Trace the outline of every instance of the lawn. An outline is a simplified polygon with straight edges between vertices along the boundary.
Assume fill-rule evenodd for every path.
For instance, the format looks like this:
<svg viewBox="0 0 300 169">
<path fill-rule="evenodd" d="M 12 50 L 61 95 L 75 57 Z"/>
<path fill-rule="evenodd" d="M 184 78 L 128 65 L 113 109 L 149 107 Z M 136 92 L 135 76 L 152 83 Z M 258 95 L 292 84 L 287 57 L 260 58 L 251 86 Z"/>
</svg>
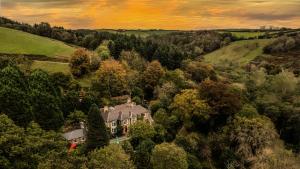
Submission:
<svg viewBox="0 0 300 169">
<path fill-rule="evenodd" d="M 219 31 L 219 33 L 230 33 L 235 36 L 239 38 L 256 38 L 261 35 L 263 35 L 266 33 L 264 32 L 252 32 L 248 31 L 247 33 L 247 31 L 243 32 L 233 31 Z"/>
<path fill-rule="evenodd" d="M 70 71 L 70 69 L 68 63 L 55 62 L 45 61 L 34 61 L 31 67 L 31 69 L 41 69 L 46 71 L 50 73 L 54 73 L 61 72 L 65 74 L 71 74 Z"/>
<path fill-rule="evenodd" d="M 57 62 L 45 61 L 34 61 L 31 67 L 32 70 L 37 69 L 41 69 L 49 73 L 56 73 L 61 72 L 68 75 L 71 75 L 70 69 L 68 63 Z M 91 73 L 89 74 L 84 76 L 80 78 L 76 78 L 75 80 L 83 87 L 87 87 L 87 88 L 91 86 L 92 80 L 96 77 L 95 73 Z"/>
<path fill-rule="evenodd" d="M 86 75 L 83 77 L 79 79 L 76 79 L 82 87 L 87 87 L 87 88 L 91 86 L 92 82 L 93 79 L 96 78 L 96 74 L 95 73 L 91 73 L 87 75 Z"/>
<path fill-rule="evenodd" d="M 0 53 L 13 54 L 26 54 L 39 55 L 43 55 L 51 57 L 66 58 L 70 56 L 75 50 L 76 49 L 62 42 L 48 38 L 39 36 L 24 32 L 16 30 L 0 27 Z"/>
<path fill-rule="evenodd" d="M 234 42 L 229 45 L 222 48 L 206 55 L 204 56 L 204 60 L 214 65 L 234 64 L 239 66 L 243 66 L 247 64 L 258 56 L 262 54 L 263 54 L 263 50 L 264 46 L 265 46 L 273 40 L 269 39 L 259 39 L 261 40 L 255 39 L 257 40 L 246 40 Z"/>
</svg>

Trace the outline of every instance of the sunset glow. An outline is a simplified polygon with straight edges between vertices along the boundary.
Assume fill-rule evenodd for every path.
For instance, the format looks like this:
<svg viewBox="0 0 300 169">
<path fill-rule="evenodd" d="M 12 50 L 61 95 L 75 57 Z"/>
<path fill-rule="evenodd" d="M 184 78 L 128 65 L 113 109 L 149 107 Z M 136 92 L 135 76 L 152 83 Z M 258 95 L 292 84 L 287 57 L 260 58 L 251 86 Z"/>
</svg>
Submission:
<svg viewBox="0 0 300 169">
<path fill-rule="evenodd" d="M 54 25 L 63 26 L 67 28 L 108 28 L 117 29 L 121 28 L 128 29 L 153 29 L 199 29 L 222 28 L 257 28 L 263 25 L 283 26 L 287 27 L 296 28 L 300 27 L 300 1 L 298 0 L 199 0 L 0 0 L 1 4 L 0 15 L 16 20 L 33 24 L 46 21 Z"/>
</svg>

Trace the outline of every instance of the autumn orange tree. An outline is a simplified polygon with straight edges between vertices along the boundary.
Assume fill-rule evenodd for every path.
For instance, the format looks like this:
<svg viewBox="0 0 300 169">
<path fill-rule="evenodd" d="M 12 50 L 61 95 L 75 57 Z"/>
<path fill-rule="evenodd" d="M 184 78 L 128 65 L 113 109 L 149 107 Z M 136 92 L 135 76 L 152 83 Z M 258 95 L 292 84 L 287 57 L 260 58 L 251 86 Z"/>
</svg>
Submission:
<svg viewBox="0 0 300 169">
<path fill-rule="evenodd" d="M 72 54 L 70 61 L 70 66 L 71 72 L 74 76 L 79 77 L 80 77 L 88 73 L 89 73 L 90 69 L 90 56 L 87 50 L 81 48 L 77 50 Z"/>
<path fill-rule="evenodd" d="M 194 89 L 186 89 L 188 90 L 184 90 L 179 94 L 177 94 L 174 98 L 174 100 L 170 107 L 175 113 L 179 114 L 186 128 L 190 128 L 194 126 L 194 125 L 209 119 L 210 115 L 210 109 L 209 105 L 204 101 L 206 100 L 202 100 L 199 98 L 198 91 Z"/>
<path fill-rule="evenodd" d="M 148 97 L 153 95 L 152 94 L 152 93 L 156 85 L 157 86 L 159 84 L 159 80 L 164 76 L 165 72 L 163 68 L 160 63 L 161 62 L 156 61 L 152 61 L 147 67 L 144 73 L 143 74 L 143 78 L 144 88 Z"/>
<path fill-rule="evenodd" d="M 123 94 L 127 94 L 129 89 L 128 90 L 127 72 L 123 65 L 119 62 L 115 60 L 111 59 L 110 60 L 106 60 L 101 63 L 100 67 L 96 73 L 97 74 L 97 78 L 93 85 L 94 90 L 98 91 L 101 97 L 109 97 L 118 96 Z"/>
</svg>

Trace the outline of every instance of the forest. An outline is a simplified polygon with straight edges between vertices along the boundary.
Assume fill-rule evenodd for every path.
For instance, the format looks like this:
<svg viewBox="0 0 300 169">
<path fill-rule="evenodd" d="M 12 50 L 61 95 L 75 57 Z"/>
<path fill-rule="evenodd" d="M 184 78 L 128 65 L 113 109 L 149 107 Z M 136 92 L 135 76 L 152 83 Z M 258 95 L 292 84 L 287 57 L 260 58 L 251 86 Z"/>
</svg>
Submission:
<svg viewBox="0 0 300 169">
<path fill-rule="evenodd" d="M 300 41 L 300 33 L 289 33 L 293 30 L 284 29 L 270 36 L 271 32 L 264 32 L 261 36 L 253 38 L 237 37 L 234 33 L 211 30 L 199 31 L 173 31 L 162 35 L 151 34 L 146 37 L 93 30 L 68 30 L 61 27 L 52 27 L 47 23 L 43 23 L 31 25 L 0 17 L 0 26 L 58 40 L 76 48 L 68 61 L 69 74 L 62 72 L 50 73 L 42 69 L 30 69 L 33 58 L 0 54 L 0 168 L 9 169 L 177 169 L 300 169 L 300 64 L 290 64 L 299 61 Z M 123 141 L 118 144 L 110 143 L 110 139 L 117 138 L 122 135 L 112 135 L 105 126 L 103 118 L 100 114 L 100 108 L 117 105 L 123 102 L 120 96 L 130 96 L 134 102 L 149 109 L 154 121 L 151 125 L 143 121 L 138 121 L 129 128 L 128 140 Z M 248 42 L 266 38 L 270 41 L 256 58 L 245 65 L 238 65 L 233 62 L 225 65 L 215 65 L 205 61 L 205 55 L 224 48 L 235 42 Z M 70 152 L 70 144 L 61 136 L 67 127 L 76 128 L 83 120 L 87 125 L 87 141 Z M 91 84 L 87 87 L 80 84 L 77 80 L 84 77 L 91 77 Z"/>
</svg>

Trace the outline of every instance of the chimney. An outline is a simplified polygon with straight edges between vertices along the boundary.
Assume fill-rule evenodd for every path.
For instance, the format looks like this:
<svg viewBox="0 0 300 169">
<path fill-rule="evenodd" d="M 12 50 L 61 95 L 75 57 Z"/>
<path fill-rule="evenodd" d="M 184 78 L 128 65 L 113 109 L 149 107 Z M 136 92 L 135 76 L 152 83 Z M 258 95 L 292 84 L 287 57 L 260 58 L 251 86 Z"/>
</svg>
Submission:
<svg viewBox="0 0 300 169">
<path fill-rule="evenodd" d="M 108 112 L 109 108 L 108 106 L 104 106 L 104 107 L 103 111 L 106 112 Z"/>
<path fill-rule="evenodd" d="M 122 121 L 123 119 L 123 114 L 120 110 L 119 115 L 119 120 Z"/>
<path fill-rule="evenodd" d="M 131 109 L 132 108 L 136 105 L 135 102 L 131 102 L 130 105 Z"/>
<path fill-rule="evenodd" d="M 80 128 L 83 129 L 85 128 L 84 122 L 80 122 Z"/>
<path fill-rule="evenodd" d="M 131 97 L 128 97 L 127 102 L 128 104 L 131 103 Z"/>
</svg>

